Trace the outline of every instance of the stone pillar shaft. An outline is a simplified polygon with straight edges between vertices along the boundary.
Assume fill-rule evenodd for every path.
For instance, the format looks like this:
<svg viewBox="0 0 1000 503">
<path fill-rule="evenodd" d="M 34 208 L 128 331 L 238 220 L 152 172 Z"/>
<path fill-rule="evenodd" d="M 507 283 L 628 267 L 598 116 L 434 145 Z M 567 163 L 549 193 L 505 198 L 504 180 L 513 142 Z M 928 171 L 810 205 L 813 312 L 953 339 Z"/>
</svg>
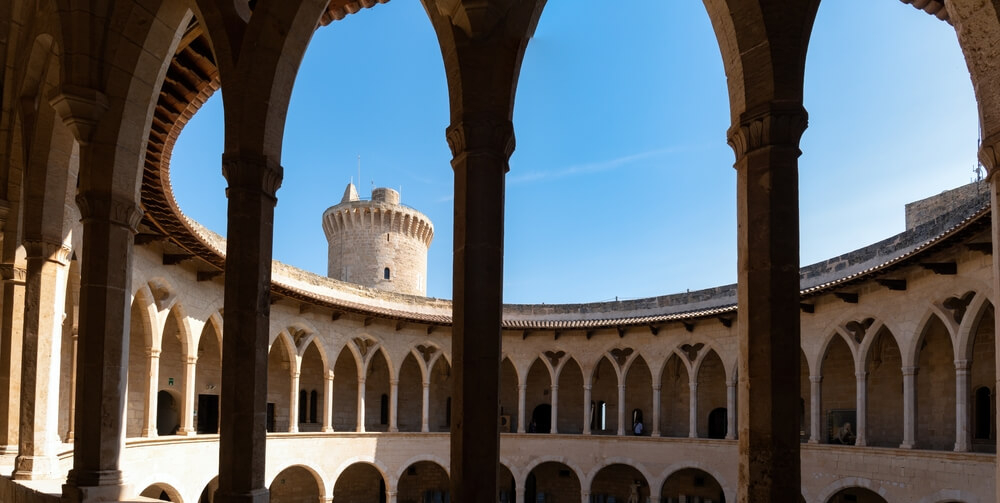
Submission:
<svg viewBox="0 0 1000 503">
<path fill-rule="evenodd" d="M 274 211 L 277 190 L 280 185 L 283 171 L 277 161 L 257 153 L 236 151 L 223 154 L 223 173 L 228 182 L 227 249 L 226 253 L 221 398 L 220 408 L 219 487 L 215 497 L 217 503 L 266 502 L 269 494 L 264 479 L 266 439 L 267 387 L 271 269 Z"/>
<path fill-rule="evenodd" d="M 554 434 L 558 433 L 557 423 L 558 419 L 558 395 L 559 385 L 552 385 L 550 389 L 550 402 L 551 406 L 550 433 Z"/>
<path fill-rule="evenodd" d="M 698 383 L 692 380 L 689 383 L 689 438 L 698 438 Z"/>
<path fill-rule="evenodd" d="M 159 372 L 160 350 L 149 349 L 147 352 L 147 359 L 148 377 L 144 409 L 144 424 L 142 436 L 147 437 L 155 437 L 158 435 L 157 426 L 157 396 L 159 384 Z"/>
<path fill-rule="evenodd" d="M 855 445 L 860 446 L 867 446 L 867 372 L 856 372 L 856 432 L 856 440 Z"/>
<path fill-rule="evenodd" d="M 195 400 L 196 391 L 195 387 L 197 366 L 197 356 L 190 356 L 185 358 L 185 375 L 181 408 L 181 418 L 179 430 L 179 435 L 192 435 L 196 434 L 196 426 L 194 422 Z"/>
<path fill-rule="evenodd" d="M 2 314 L 0 314 L 0 453 L 17 453 L 20 401 L 23 317 L 24 313 L 24 293 L 25 269 L 11 264 L 3 264 L 0 268 L 3 278 L 3 297 Z"/>
<path fill-rule="evenodd" d="M 66 434 L 66 442 L 70 443 L 74 442 L 75 436 L 74 426 L 76 405 L 74 392 L 76 385 L 77 359 L 77 348 L 78 338 L 76 334 L 76 329 L 74 326 L 74 334 L 72 337 L 71 366 L 69 378 L 70 378 L 69 411 L 68 430 Z"/>
<path fill-rule="evenodd" d="M 292 372 L 290 378 L 290 399 L 288 432 L 298 432 L 298 424 L 303 418 L 299 417 L 300 398 L 300 394 L 299 390 L 300 386 L 300 372 Z M 293 361 L 291 365 L 295 365 Z"/>
<path fill-rule="evenodd" d="M 323 422 L 322 427 L 323 432 L 330 432 L 334 431 L 332 417 L 333 393 L 334 384 L 333 383 L 334 376 L 332 372 L 327 374 L 324 380 Z"/>
<path fill-rule="evenodd" d="M 956 382 L 956 439 L 954 451 L 959 452 L 967 452 L 971 450 L 970 429 L 971 429 L 970 406 L 969 398 L 971 393 L 970 376 L 970 362 L 966 360 L 955 360 Z"/>
<path fill-rule="evenodd" d="M 800 495 L 799 415 L 788 411 L 799 411 L 800 380 L 799 257 L 798 184 L 797 161 L 799 156 L 798 141 L 806 126 L 808 116 L 799 101 L 771 101 L 744 112 L 729 132 L 729 141 L 736 154 L 738 233 L 738 278 L 737 282 L 739 358 L 738 362 L 739 394 L 738 400 L 739 454 L 738 501 L 745 503 L 794 503 Z"/>
<path fill-rule="evenodd" d="M 994 292 L 1000 292 L 1000 179 L 997 175 L 997 168 L 1000 168 L 1000 137 L 992 135 L 983 140 L 979 155 L 980 160 L 988 170 L 991 193 L 991 216 L 992 266 L 993 276 L 991 285 Z M 995 337 L 995 368 L 1000 369 L 1000 337 Z M 1000 334 L 1000 316 L 994 316 L 994 334 Z M 995 404 L 994 417 L 1000 417 L 1000 400 L 994 400 Z M 994 390 L 1000 390 L 1000 372 L 996 372 Z M 1000 484 L 997 484 L 996 493 L 996 499 L 1000 502 Z M 996 480 L 1000 480 L 1000 462 L 996 469 Z"/>
<path fill-rule="evenodd" d="M 902 367 L 903 379 L 903 441 L 899 448 L 913 449 L 916 444 L 916 376 L 919 369 L 915 366 Z"/>
<path fill-rule="evenodd" d="M 14 479 L 29 479 L 48 478 L 55 474 L 58 462 L 56 456 L 59 447 L 58 424 L 61 343 L 69 260 L 71 250 L 60 242 L 31 241 L 25 240 L 24 244 L 27 256 L 21 376 L 19 450 L 15 460 Z"/>
<path fill-rule="evenodd" d="M 357 416 L 357 432 L 365 432 L 366 430 L 365 420 L 366 394 L 366 378 L 359 378 L 358 383 L 358 394 L 357 401 L 358 405 Z"/>
<path fill-rule="evenodd" d="M 390 381 L 390 394 L 389 427 L 389 432 L 398 432 L 398 399 L 399 379 L 394 379 Z"/>
<path fill-rule="evenodd" d="M 499 389 L 500 385 L 505 177 L 514 144 L 513 126 L 508 115 L 482 113 L 474 116 L 460 116 L 448 129 L 448 140 L 452 151 L 455 186 L 454 200 L 453 311 L 452 348 L 454 361 L 453 384 L 453 419 L 451 423 L 451 494 L 454 501 L 491 501 L 496 499 L 499 458 Z"/>
<path fill-rule="evenodd" d="M 726 383 L 727 387 L 727 428 L 726 439 L 733 439 L 737 438 L 737 403 L 738 383 L 735 381 L 729 381 Z"/>
<path fill-rule="evenodd" d="M 583 432 L 584 435 L 592 435 L 591 426 L 591 421 L 593 412 L 592 401 L 592 385 L 588 383 L 584 385 L 584 404 L 583 411 L 584 415 Z"/>
<path fill-rule="evenodd" d="M 526 414 L 525 410 L 526 406 L 526 396 L 527 384 L 518 384 L 518 424 L 517 433 L 526 433 L 526 426 L 525 422 Z"/>
<path fill-rule="evenodd" d="M 421 422 L 421 432 L 429 432 L 429 389 L 430 383 L 425 381 L 426 382 L 422 382 L 422 399 Z"/>
<path fill-rule="evenodd" d="M 661 385 L 658 384 L 653 386 L 653 417 L 652 422 L 653 422 L 651 434 L 652 437 L 657 437 L 661 436 L 660 422 L 661 406 Z"/>
<path fill-rule="evenodd" d="M 809 443 L 822 443 L 822 412 L 821 408 L 822 400 L 822 376 L 810 376 L 810 384 L 811 388 L 810 399 L 810 436 Z"/>
</svg>

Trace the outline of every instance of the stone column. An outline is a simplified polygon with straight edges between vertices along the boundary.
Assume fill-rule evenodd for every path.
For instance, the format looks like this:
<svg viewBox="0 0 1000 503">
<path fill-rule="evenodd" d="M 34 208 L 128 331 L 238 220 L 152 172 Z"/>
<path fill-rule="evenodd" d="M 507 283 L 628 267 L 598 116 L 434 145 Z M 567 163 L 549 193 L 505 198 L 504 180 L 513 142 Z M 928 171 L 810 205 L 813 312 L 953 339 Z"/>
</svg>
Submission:
<svg viewBox="0 0 1000 503">
<path fill-rule="evenodd" d="M 323 420 L 322 431 L 325 432 L 334 432 L 332 417 L 333 394 L 334 382 L 334 376 L 333 372 L 328 372 L 324 380 Z"/>
<path fill-rule="evenodd" d="M 551 425 L 550 429 L 550 433 L 554 434 L 558 433 L 557 423 L 558 415 L 558 393 L 559 385 L 552 385 L 550 388 L 550 394 L 551 416 L 550 421 Z"/>
<path fill-rule="evenodd" d="M 626 389 L 624 384 L 619 384 L 618 389 L 618 413 L 617 415 L 618 421 L 617 436 L 623 436 L 626 430 L 625 426 L 626 418 L 625 403 Z"/>
<path fill-rule="evenodd" d="M 592 407 L 591 403 L 592 401 L 592 385 L 588 383 L 584 385 L 584 404 L 583 411 L 584 415 L 583 432 L 584 435 L 592 435 L 591 427 Z"/>
<path fill-rule="evenodd" d="M 451 463 L 452 499 L 456 501 L 488 501 L 496 498 L 499 460 L 499 399 L 501 348 L 505 174 L 509 170 L 508 161 L 514 149 L 514 134 L 509 112 L 495 113 L 508 105 L 478 104 L 485 107 L 476 113 L 466 110 L 461 115 L 453 113 L 453 121 L 446 134 L 452 151 L 455 186 L 454 202 L 453 305 L 452 347 L 453 355 L 453 419 L 451 423 Z M 470 83 L 466 89 L 473 93 L 474 85 Z"/>
<path fill-rule="evenodd" d="M 159 374 L 160 350 L 151 348 L 146 350 L 148 375 L 147 384 L 146 397 L 144 409 L 144 426 L 142 432 L 142 437 L 154 437 L 158 436 L 157 425 L 157 396 L 159 384 Z"/>
<path fill-rule="evenodd" d="M 525 414 L 526 402 L 526 394 L 527 384 L 518 384 L 518 433 L 525 433 L 526 431 L 525 419 L 526 413 Z"/>
<path fill-rule="evenodd" d="M 398 432 L 398 393 L 399 379 L 392 379 L 390 382 L 390 399 L 389 422 L 389 432 Z"/>
<path fill-rule="evenodd" d="M 77 358 L 77 343 L 78 337 L 76 328 L 74 326 L 72 338 L 71 367 L 69 377 L 70 381 L 68 430 L 66 436 L 66 442 L 70 443 L 74 442 L 75 434 L 73 427 L 75 420 L 75 394 L 71 390 L 75 390 L 76 382 Z"/>
<path fill-rule="evenodd" d="M 867 371 L 856 372 L 856 428 L 855 432 L 856 436 L 855 446 L 867 446 L 867 441 L 866 437 L 867 431 Z"/>
<path fill-rule="evenodd" d="M 727 381 L 727 430 L 726 439 L 737 439 L 737 381 Z"/>
<path fill-rule="evenodd" d="M 590 500 L 590 490 L 588 489 L 581 489 L 581 495 L 582 497 L 581 502 L 584 503 L 591 503 Z"/>
<path fill-rule="evenodd" d="M 523 485 L 518 485 L 515 489 L 515 503 L 524 503 L 525 494 L 525 490 Z"/>
<path fill-rule="evenodd" d="M 131 198 L 94 189 L 80 189 L 77 196 L 83 224 L 77 381 L 74 454 L 72 468 L 63 487 L 63 499 L 70 502 L 101 500 L 112 500 L 123 497 L 129 490 L 123 480 L 119 462 L 125 432 L 124 417 L 127 377 L 133 241 L 142 212 L 136 201 Z M 81 173 L 93 161 L 89 148 L 81 148 Z M 224 457 L 228 463 L 235 463 L 239 456 Z"/>
<path fill-rule="evenodd" d="M 689 438 L 698 438 L 698 383 L 693 380 L 689 380 Z"/>
<path fill-rule="evenodd" d="M 366 379 L 363 377 L 358 379 L 358 399 L 357 401 L 358 405 L 357 416 L 357 432 L 365 432 L 365 409 Z"/>
<path fill-rule="evenodd" d="M 194 422 L 194 418 L 196 391 L 195 387 L 197 356 L 189 356 L 185 358 L 185 379 L 183 389 L 183 401 L 181 405 L 181 420 L 178 434 L 188 436 L 196 434 L 196 426 Z"/>
<path fill-rule="evenodd" d="M 800 383 L 799 243 L 797 160 L 801 153 L 798 147 L 799 139 L 807 124 L 807 115 L 799 99 L 758 101 L 741 114 L 729 131 L 729 142 L 736 154 L 738 233 L 738 374 L 739 502 L 794 502 L 800 493 L 799 415 L 790 411 L 799 411 Z"/>
<path fill-rule="evenodd" d="M 903 379 L 903 441 L 899 448 L 911 449 L 915 447 L 916 417 L 916 376 L 919 368 L 915 366 L 907 366 L 902 367 Z"/>
<path fill-rule="evenodd" d="M 661 384 L 658 383 L 653 386 L 653 402 L 652 406 L 653 410 L 652 423 L 653 421 L 651 436 L 654 437 L 659 437 L 661 434 L 660 424 L 661 404 Z"/>
<path fill-rule="evenodd" d="M 387 499 L 387 503 L 397 503 L 397 492 L 395 491 L 386 491 Z"/>
<path fill-rule="evenodd" d="M 421 432 L 429 432 L 429 389 L 430 383 L 425 380 L 422 384 L 422 399 L 421 422 Z"/>
<path fill-rule="evenodd" d="M 58 423 L 61 343 L 69 262 L 72 250 L 60 241 L 25 240 L 23 244 L 26 252 L 26 274 L 21 377 L 19 448 L 12 477 L 16 479 L 39 479 L 52 477 L 58 468 L 57 454 L 59 449 Z"/>
<path fill-rule="evenodd" d="M 25 268 L 12 264 L 1 264 L 0 269 L 3 279 L 2 315 L 0 313 L 0 454 L 17 454 L 20 405 L 22 339 L 24 306 Z"/>
<path fill-rule="evenodd" d="M 291 373 L 290 384 L 290 397 L 289 420 L 288 432 L 293 433 L 298 432 L 298 425 L 302 418 L 299 417 L 299 404 L 300 372 L 296 371 Z M 291 365 L 295 365 L 293 361 Z"/>
<path fill-rule="evenodd" d="M 220 400 L 219 487 L 214 500 L 219 503 L 248 502 L 262 503 L 267 501 L 269 493 L 264 480 L 266 441 L 267 388 L 271 269 L 274 211 L 277 190 L 282 180 L 283 170 L 277 160 L 254 152 L 231 151 L 223 154 L 223 174 L 228 182 L 228 224 L 225 275 L 222 374 Z"/>
<path fill-rule="evenodd" d="M 984 131 L 979 154 L 979 160 L 987 170 L 990 187 L 991 203 L 992 279 L 991 285 L 994 292 L 1000 292 L 1000 178 L 997 174 L 1000 163 L 1000 133 L 993 131 Z M 1000 369 L 1000 337 L 995 337 L 995 368 Z M 994 334 L 1000 334 L 1000 316 L 994 316 Z M 1000 400 L 994 400 L 994 417 L 1000 417 Z M 995 390 L 1000 388 L 1000 373 L 996 373 Z M 996 486 L 996 500 L 1000 502 L 1000 484 Z M 1000 462 L 996 468 L 996 480 L 1000 480 Z"/>
<path fill-rule="evenodd" d="M 955 360 L 956 381 L 956 439 L 954 451 L 959 452 L 967 452 L 971 450 L 971 444 L 969 432 L 970 428 L 970 406 L 969 399 L 971 391 L 970 382 L 970 362 L 966 360 Z"/>
<path fill-rule="evenodd" d="M 815 376 L 810 376 L 811 393 L 810 394 L 810 436 L 809 443 L 823 443 L 822 434 L 822 411 L 821 407 L 822 401 L 822 376 L 819 375 Z"/>
</svg>

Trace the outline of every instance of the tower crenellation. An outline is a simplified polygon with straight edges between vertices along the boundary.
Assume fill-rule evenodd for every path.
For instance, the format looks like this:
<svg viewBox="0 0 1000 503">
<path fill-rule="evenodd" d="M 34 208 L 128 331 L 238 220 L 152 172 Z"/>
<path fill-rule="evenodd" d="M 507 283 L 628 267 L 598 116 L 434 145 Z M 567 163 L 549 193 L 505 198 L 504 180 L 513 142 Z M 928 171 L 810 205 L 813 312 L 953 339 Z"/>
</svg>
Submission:
<svg viewBox="0 0 1000 503">
<path fill-rule="evenodd" d="M 433 225 L 427 216 L 416 210 L 401 204 L 399 192 L 389 188 L 374 188 L 370 200 L 361 199 L 353 183 L 347 185 L 340 203 L 327 209 L 323 214 L 322 223 L 328 242 L 328 277 L 392 292 L 426 296 L 427 262 L 428 249 L 433 237 Z"/>
</svg>

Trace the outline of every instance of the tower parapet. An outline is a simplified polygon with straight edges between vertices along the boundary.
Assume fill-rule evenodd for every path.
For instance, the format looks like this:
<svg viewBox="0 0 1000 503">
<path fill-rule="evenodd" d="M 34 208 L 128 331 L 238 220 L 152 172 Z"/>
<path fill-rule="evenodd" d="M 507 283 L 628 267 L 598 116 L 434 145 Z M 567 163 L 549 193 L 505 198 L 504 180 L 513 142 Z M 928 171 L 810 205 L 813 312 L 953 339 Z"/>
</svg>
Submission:
<svg viewBox="0 0 1000 503">
<path fill-rule="evenodd" d="M 392 292 L 426 296 L 427 254 L 434 232 L 432 223 L 424 214 L 412 208 L 401 205 L 399 192 L 389 188 L 374 188 L 371 200 L 361 200 L 353 183 L 347 185 L 341 203 L 326 209 L 321 221 L 328 241 L 328 277 Z"/>
</svg>

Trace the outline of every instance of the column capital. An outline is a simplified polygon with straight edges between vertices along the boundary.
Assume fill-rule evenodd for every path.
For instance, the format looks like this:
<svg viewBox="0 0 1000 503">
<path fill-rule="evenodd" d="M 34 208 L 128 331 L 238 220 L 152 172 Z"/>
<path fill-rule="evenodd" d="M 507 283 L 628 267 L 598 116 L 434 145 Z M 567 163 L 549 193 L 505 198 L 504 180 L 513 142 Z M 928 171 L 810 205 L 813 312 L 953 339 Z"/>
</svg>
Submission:
<svg viewBox="0 0 1000 503">
<path fill-rule="evenodd" d="M 867 379 L 868 373 L 869 372 L 864 371 L 860 371 L 855 373 L 855 376 L 858 381 L 862 381 Z"/>
<path fill-rule="evenodd" d="M 19 285 L 24 285 L 26 280 L 26 269 L 23 267 L 17 266 L 13 264 L 0 264 L 0 277 L 5 282 L 10 282 Z"/>
<path fill-rule="evenodd" d="M 454 157 L 470 153 L 480 153 L 502 155 L 505 161 L 509 159 L 515 148 L 515 140 L 513 124 L 509 119 L 485 116 L 463 118 L 449 126 L 446 132 L 447 141 Z"/>
<path fill-rule="evenodd" d="M 398 386 L 399 383 L 399 379 L 391 379 L 390 381 L 390 385 L 393 386 Z"/>
<path fill-rule="evenodd" d="M 662 388 L 662 384 L 658 383 L 652 386 L 652 389 L 655 391 L 660 391 Z"/>
<path fill-rule="evenodd" d="M 72 255 L 72 248 L 68 245 L 60 241 L 43 239 L 26 238 L 21 242 L 25 249 L 26 259 L 41 259 L 53 262 L 63 266 L 69 265 L 70 259 Z"/>
<path fill-rule="evenodd" d="M 222 155 L 222 173 L 230 186 L 226 189 L 242 189 L 259 190 L 276 202 L 276 193 L 282 182 L 283 174 L 283 168 L 277 161 L 265 155 L 255 153 L 227 152 Z"/>
<path fill-rule="evenodd" d="M 196 365 L 198 358 L 197 356 L 186 356 L 185 359 L 185 363 L 189 365 Z"/>
<path fill-rule="evenodd" d="M 583 389 L 588 391 L 592 390 L 592 384 L 584 384 L 583 387 Z"/>
<path fill-rule="evenodd" d="M 747 111 L 741 114 L 738 123 L 733 125 L 727 132 L 728 142 L 736 155 L 737 160 L 742 159 L 746 154 L 761 148 L 773 146 L 788 147 L 797 149 L 800 137 L 808 125 L 808 114 L 802 105 L 797 102 L 781 101 L 774 101 Z"/>
<path fill-rule="evenodd" d="M 527 384 L 518 384 L 518 386 L 517 386 L 519 390 L 526 390 L 527 388 Z"/>
<path fill-rule="evenodd" d="M 294 379 L 299 379 L 301 375 L 301 372 L 299 371 L 294 371 L 291 373 L 291 377 Z"/>
<path fill-rule="evenodd" d="M 689 389 L 694 390 L 696 390 L 698 387 L 698 382 L 692 381 L 690 381 L 689 384 Z"/>
<path fill-rule="evenodd" d="M 128 229 L 133 233 L 137 232 L 139 223 L 143 215 L 142 207 L 132 198 L 104 191 L 90 190 L 76 194 L 76 202 L 81 214 L 81 222 L 86 223 L 90 221 L 105 221 Z"/>
<path fill-rule="evenodd" d="M 147 348 L 145 351 L 145 355 L 150 358 L 159 358 L 161 351 L 160 349 Z"/>
<path fill-rule="evenodd" d="M 954 363 L 956 372 L 964 372 L 968 373 L 971 367 L 971 362 L 968 360 L 955 360 Z"/>
<path fill-rule="evenodd" d="M 559 385 L 555 384 L 554 384 L 550 386 L 550 389 L 554 391 L 559 389 Z"/>
<path fill-rule="evenodd" d="M 902 374 L 905 376 L 913 376 L 917 374 L 919 370 L 919 366 L 905 366 L 901 367 Z"/>
<path fill-rule="evenodd" d="M 980 145 L 978 156 L 979 162 L 985 167 L 987 172 L 986 179 L 990 181 L 1000 167 L 1000 131 L 982 139 Z"/>
<path fill-rule="evenodd" d="M 94 133 L 101 118 L 109 107 L 108 98 L 104 93 L 96 89 L 68 84 L 63 84 L 50 95 L 49 103 L 59 115 L 63 122 L 71 131 L 82 146 L 87 146 L 92 141 Z"/>
<path fill-rule="evenodd" d="M 810 375 L 809 378 L 810 382 L 813 383 L 817 384 L 821 384 L 823 380 L 823 376 L 821 375 Z"/>
<path fill-rule="evenodd" d="M 430 385 L 429 381 L 423 381 L 422 383 L 422 387 L 426 389 L 428 389 Z"/>
</svg>

